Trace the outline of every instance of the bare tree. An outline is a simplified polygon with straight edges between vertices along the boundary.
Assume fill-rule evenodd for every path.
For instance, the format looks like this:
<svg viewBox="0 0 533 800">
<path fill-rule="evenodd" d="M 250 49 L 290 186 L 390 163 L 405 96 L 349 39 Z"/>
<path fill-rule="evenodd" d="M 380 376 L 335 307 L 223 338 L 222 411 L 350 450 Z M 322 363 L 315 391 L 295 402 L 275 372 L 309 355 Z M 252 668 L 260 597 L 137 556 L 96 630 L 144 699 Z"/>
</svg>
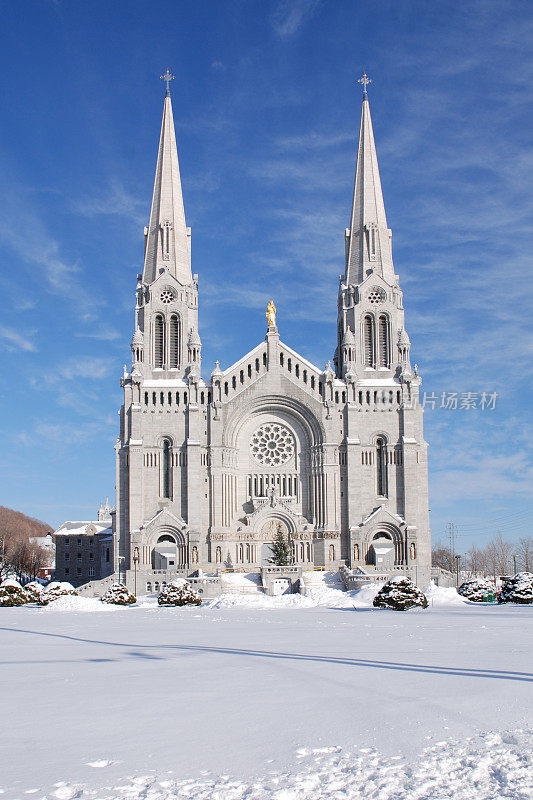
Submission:
<svg viewBox="0 0 533 800">
<path fill-rule="evenodd" d="M 531 571 L 533 568 L 533 538 L 520 538 L 516 551 L 519 561 L 520 570 L 521 569 L 527 572 Z"/>
<path fill-rule="evenodd" d="M 514 548 L 512 543 L 503 539 L 501 531 L 498 531 L 497 535 L 489 543 L 486 549 L 487 559 L 490 565 L 491 571 L 494 576 L 506 574 L 509 570 L 512 552 Z"/>
<path fill-rule="evenodd" d="M 453 554 L 449 548 L 445 547 L 438 542 L 432 550 L 432 565 L 449 571 L 454 572 L 456 568 Z"/>
</svg>

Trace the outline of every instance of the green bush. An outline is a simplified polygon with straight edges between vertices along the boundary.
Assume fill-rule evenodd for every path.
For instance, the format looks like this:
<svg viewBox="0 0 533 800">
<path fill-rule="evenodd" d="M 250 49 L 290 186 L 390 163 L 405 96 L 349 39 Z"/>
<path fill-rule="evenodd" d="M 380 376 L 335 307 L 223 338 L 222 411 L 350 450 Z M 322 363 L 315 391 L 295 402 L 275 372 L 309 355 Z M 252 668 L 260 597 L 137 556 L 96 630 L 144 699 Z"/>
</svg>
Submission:
<svg viewBox="0 0 533 800">
<path fill-rule="evenodd" d="M 415 607 L 427 608 L 428 604 L 427 598 L 424 594 L 408 577 L 397 576 L 390 579 L 379 591 L 373 601 L 373 606 L 377 608 L 382 608 L 402 611 Z"/>
<path fill-rule="evenodd" d="M 9 607 L 20 606 L 26 604 L 28 600 L 23 588 L 10 583 L 0 586 L 0 606 Z"/>
<path fill-rule="evenodd" d="M 498 603 L 508 603 L 529 604 L 533 603 L 533 574 L 526 572 L 522 572 L 515 575 L 504 583 L 503 587 L 498 597 Z"/>
<path fill-rule="evenodd" d="M 162 606 L 183 606 L 192 605 L 197 606 L 201 605 L 201 599 L 198 594 L 186 581 L 182 583 L 172 583 L 167 585 L 158 596 L 158 604 Z"/>
<path fill-rule="evenodd" d="M 494 598 L 496 591 L 494 584 L 487 579 L 481 578 L 471 578 L 461 584 L 457 591 L 460 595 L 473 602 L 484 602 L 488 596 L 492 596 Z"/>
<path fill-rule="evenodd" d="M 102 603 L 114 604 L 124 606 L 130 605 L 136 603 L 136 597 L 131 593 L 129 591 L 125 585 L 121 583 L 115 583 L 109 588 L 101 598 Z"/>
<path fill-rule="evenodd" d="M 39 601 L 40 597 L 44 591 L 44 587 L 39 582 L 33 581 L 24 586 L 24 591 L 26 595 L 28 603 L 35 603 Z"/>
<path fill-rule="evenodd" d="M 45 606 L 63 596 L 71 595 L 74 596 L 78 596 L 77 592 L 71 584 L 67 582 L 52 582 L 47 585 L 37 601 L 40 606 Z"/>
</svg>

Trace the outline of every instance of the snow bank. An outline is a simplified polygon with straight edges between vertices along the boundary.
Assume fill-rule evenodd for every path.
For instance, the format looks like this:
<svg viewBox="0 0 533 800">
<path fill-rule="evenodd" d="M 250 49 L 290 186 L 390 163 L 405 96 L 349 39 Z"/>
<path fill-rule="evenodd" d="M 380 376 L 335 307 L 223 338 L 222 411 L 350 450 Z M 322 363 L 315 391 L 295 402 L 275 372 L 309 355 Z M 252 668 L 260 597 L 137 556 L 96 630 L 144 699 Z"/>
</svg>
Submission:
<svg viewBox="0 0 533 800">
<path fill-rule="evenodd" d="M 430 607 L 445 606 L 463 606 L 467 604 L 467 599 L 458 594 L 456 589 L 453 587 L 444 587 L 438 586 L 432 581 L 424 591 Z"/>
<path fill-rule="evenodd" d="M 309 598 L 299 594 L 288 594 L 274 597 L 266 595 L 262 593 L 252 594 L 246 594 L 232 593 L 230 594 L 224 594 L 205 603 L 202 607 L 212 609 L 227 609 L 237 607 L 247 607 L 257 609 L 298 608 L 307 608 L 318 605 Z"/>
<path fill-rule="evenodd" d="M 121 610 L 121 606 L 118 606 L 101 602 L 100 598 L 92 597 L 85 597 L 74 595 L 63 595 L 47 605 L 40 608 L 40 610 L 47 613 L 58 612 L 103 612 Z"/>
<path fill-rule="evenodd" d="M 532 743 L 531 736 L 520 730 L 512 733 L 486 733 L 464 741 L 441 741 L 423 750 L 415 764 L 409 764 L 400 756 L 387 757 L 372 747 L 360 747 L 348 752 L 337 746 L 323 746 L 316 748 L 301 748 L 297 752 L 299 762 L 293 771 L 271 771 L 250 780 L 228 775 L 202 775 L 198 778 L 176 779 L 171 773 L 159 774 L 154 773 L 128 777 L 112 787 L 107 783 L 104 790 L 61 781 L 56 783 L 51 795 L 56 800 L 71 800 L 76 797 L 91 800 L 104 796 L 110 800 L 147 797 L 151 800 L 214 800 L 240 800 L 244 798 L 270 798 L 274 800 L 337 800 L 341 798 L 375 798 L 381 800 L 411 800 L 415 798 L 452 798 L 458 800 L 491 800 L 498 798 L 513 800 L 528 797 L 531 786 L 528 753 Z M 89 766 L 104 767 L 110 762 L 93 762 Z"/>
<path fill-rule="evenodd" d="M 235 573 L 227 572 L 221 574 L 221 582 L 223 587 L 225 583 L 236 587 L 251 588 L 256 589 L 262 585 L 260 573 Z"/>
</svg>

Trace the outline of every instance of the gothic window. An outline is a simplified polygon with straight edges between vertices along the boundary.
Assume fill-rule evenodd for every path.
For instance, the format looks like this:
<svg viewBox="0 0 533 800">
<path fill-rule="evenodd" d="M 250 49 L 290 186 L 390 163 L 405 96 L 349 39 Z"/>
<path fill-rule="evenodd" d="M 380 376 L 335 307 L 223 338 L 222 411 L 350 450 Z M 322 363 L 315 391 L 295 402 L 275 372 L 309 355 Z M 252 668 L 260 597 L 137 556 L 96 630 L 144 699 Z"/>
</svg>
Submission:
<svg viewBox="0 0 533 800">
<path fill-rule="evenodd" d="M 313 376 L 311 376 L 311 380 L 310 385 L 311 383 L 311 389 L 315 390 L 315 377 Z"/>
<path fill-rule="evenodd" d="M 155 316 L 154 329 L 154 364 L 155 368 L 162 368 L 164 361 L 164 318 L 160 315 Z"/>
<path fill-rule="evenodd" d="M 256 372 L 259 372 L 260 365 L 259 364 L 259 359 L 256 358 L 255 363 L 255 368 Z"/>
<path fill-rule="evenodd" d="M 181 319 L 176 315 L 172 315 L 170 319 L 169 342 L 169 368 L 177 368 L 180 366 L 181 356 L 180 350 L 181 330 Z"/>
<path fill-rule="evenodd" d="M 250 364 L 247 367 L 247 374 L 250 379 L 252 375 L 252 368 Z"/>
<path fill-rule="evenodd" d="M 171 442 L 166 438 L 163 442 L 162 473 L 162 496 L 169 499 L 171 495 L 171 479 L 172 475 L 171 462 Z"/>
<path fill-rule="evenodd" d="M 374 351 L 374 321 L 372 316 L 368 315 L 364 317 L 363 326 L 363 339 L 364 351 L 365 365 L 372 368 L 375 366 Z"/>
<path fill-rule="evenodd" d="M 387 496 L 387 451 L 385 439 L 379 437 L 376 443 L 376 455 L 377 477 L 377 492 L 379 496 Z"/>
<path fill-rule="evenodd" d="M 389 330 L 388 319 L 386 315 L 380 315 L 379 320 L 379 352 L 380 366 L 389 367 Z"/>
</svg>

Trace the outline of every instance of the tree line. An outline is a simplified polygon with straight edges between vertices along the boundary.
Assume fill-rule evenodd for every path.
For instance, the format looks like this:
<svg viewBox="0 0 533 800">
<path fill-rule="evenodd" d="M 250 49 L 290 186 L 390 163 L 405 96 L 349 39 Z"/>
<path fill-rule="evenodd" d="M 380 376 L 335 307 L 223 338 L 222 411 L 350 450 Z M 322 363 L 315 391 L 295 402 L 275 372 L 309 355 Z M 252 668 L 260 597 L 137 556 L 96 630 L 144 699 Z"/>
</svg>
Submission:
<svg viewBox="0 0 533 800">
<path fill-rule="evenodd" d="M 533 572 L 533 537 L 523 537 L 515 542 L 505 540 L 499 531 L 494 538 L 483 547 L 472 546 L 468 552 L 460 556 L 459 563 L 459 570 L 473 575 L 482 575 L 490 577 L 513 574 L 519 571 Z M 447 547 L 438 543 L 434 547 L 432 553 L 432 565 L 454 572 L 458 571 L 456 555 Z"/>
<path fill-rule="evenodd" d="M 51 527 L 40 521 L 8 508 L 0 506 L 0 579 L 14 575 L 23 582 L 28 579 L 33 580 L 42 568 L 48 566 L 50 558 L 50 551 L 31 539 L 43 537 L 52 531 Z"/>
</svg>

